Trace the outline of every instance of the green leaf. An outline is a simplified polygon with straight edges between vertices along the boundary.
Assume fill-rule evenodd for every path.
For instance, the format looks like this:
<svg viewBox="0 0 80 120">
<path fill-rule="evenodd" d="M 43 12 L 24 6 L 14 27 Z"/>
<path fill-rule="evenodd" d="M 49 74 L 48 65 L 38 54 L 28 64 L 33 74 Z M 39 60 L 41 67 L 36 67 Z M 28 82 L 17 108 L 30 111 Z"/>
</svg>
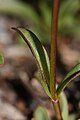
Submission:
<svg viewBox="0 0 80 120">
<path fill-rule="evenodd" d="M 34 24 L 38 24 L 39 17 L 38 16 L 34 9 L 29 5 L 24 3 L 25 2 L 23 2 L 16 0 L 10 0 L 12 1 L 9 0 L 9 3 L 8 0 L 3 0 L 5 1 L 0 0 L 0 12 L 1 14 L 5 14 L 13 16 L 16 16 L 22 19 L 25 19 L 26 21 L 26 19 L 30 21 L 33 21 Z"/>
<path fill-rule="evenodd" d="M 39 106 L 35 111 L 34 113 L 34 117 L 33 120 L 50 120 L 45 109 L 44 108 Z"/>
<path fill-rule="evenodd" d="M 50 74 L 50 66 L 49 59 L 47 53 L 45 49 L 42 45 L 41 43 L 34 33 L 27 29 L 23 28 L 11 28 L 13 29 L 19 33 L 22 37 L 29 47 L 35 58 L 37 62 L 40 72 L 42 79 L 43 80 L 40 80 L 41 83 L 44 89 L 48 95 L 50 98 L 50 94 L 47 93 L 51 93 L 49 92 L 49 88 Z"/>
<path fill-rule="evenodd" d="M 46 83 L 45 85 L 45 83 L 42 79 L 40 72 L 38 70 L 38 72 L 37 76 L 36 76 L 38 80 L 39 80 L 43 87 L 45 91 L 50 98 L 52 98 L 51 95 L 51 94 L 47 85 Z"/>
<path fill-rule="evenodd" d="M 57 95 L 61 95 L 60 94 L 64 89 L 67 85 L 67 84 L 78 76 L 80 75 L 80 64 L 77 65 L 68 73 L 67 74 L 64 78 L 60 84 L 57 89 Z"/>
<path fill-rule="evenodd" d="M 60 95 L 60 103 L 62 114 L 63 120 L 68 120 L 69 118 L 68 105 L 67 99 L 65 94 L 64 93 L 63 91 Z"/>
<path fill-rule="evenodd" d="M 0 53 L 0 65 L 3 64 L 4 64 L 4 59 L 2 55 Z"/>
</svg>

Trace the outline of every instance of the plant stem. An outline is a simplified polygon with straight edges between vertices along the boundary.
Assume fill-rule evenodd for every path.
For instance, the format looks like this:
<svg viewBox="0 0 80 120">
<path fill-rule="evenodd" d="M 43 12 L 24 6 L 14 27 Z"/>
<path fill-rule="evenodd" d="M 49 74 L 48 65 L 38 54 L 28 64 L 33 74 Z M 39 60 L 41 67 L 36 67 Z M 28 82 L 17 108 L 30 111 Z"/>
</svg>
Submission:
<svg viewBox="0 0 80 120">
<path fill-rule="evenodd" d="M 59 6 L 59 0 L 54 0 L 52 12 L 52 22 L 51 35 L 51 56 L 50 61 L 51 59 L 50 72 L 50 90 L 54 100 L 58 99 L 57 98 L 56 91 L 56 56 L 57 42 L 57 34 L 58 24 L 58 20 Z"/>
<path fill-rule="evenodd" d="M 51 59 L 50 63 L 51 61 L 50 66 L 50 89 L 52 97 L 52 101 L 55 111 L 57 119 L 58 120 L 62 120 L 62 118 L 60 108 L 59 102 L 57 98 L 56 89 L 56 58 L 57 44 L 57 38 L 58 24 L 58 18 L 59 8 L 60 0 L 54 0 L 52 12 L 52 21 L 51 36 L 51 54 L 50 58 L 51 56 L 50 61 Z"/>
<path fill-rule="evenodd" d="M 55 112 L 57 120 L 63 120 L 61 116 L 61 112 L 60 108 L 59 101 L 55 102 L 52 101 Z"/>
</svg>

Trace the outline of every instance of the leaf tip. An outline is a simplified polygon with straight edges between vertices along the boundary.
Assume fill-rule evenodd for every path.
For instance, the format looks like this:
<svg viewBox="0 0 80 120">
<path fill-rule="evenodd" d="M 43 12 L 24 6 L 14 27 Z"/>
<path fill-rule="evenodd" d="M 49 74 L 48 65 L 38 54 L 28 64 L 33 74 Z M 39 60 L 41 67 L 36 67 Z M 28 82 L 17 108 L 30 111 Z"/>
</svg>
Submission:
<svg viewBox="0 0 80 120">
<path fill-rule="evenodd" d="M 16 30 L 18 27 L 11 27 L 12 30 Z"/>
</svg>

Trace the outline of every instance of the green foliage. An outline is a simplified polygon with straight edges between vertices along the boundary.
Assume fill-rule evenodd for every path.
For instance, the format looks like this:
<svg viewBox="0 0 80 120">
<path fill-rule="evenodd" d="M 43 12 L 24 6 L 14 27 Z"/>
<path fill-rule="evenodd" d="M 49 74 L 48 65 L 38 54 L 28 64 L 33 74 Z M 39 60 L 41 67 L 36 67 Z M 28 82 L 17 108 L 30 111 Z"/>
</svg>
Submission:
<svg viewBox="0 0 80 120">
<path fill-rule="evenodd" d="M 15 30 L 19 33 L 28 45 L 32 52 L 37 62 L 40 72 L 42 79 L 41 78 L 41 83 L 44 88 L 46 92 L 49 96 L 50 98 L 51 96 L 49 90 L 50 75 L 50 66 L 49 59 L 47 53 L 45 49 L 35 34 L 30 31 L 30 30 L 22 28 L 12 28 Z"/>
<path fill-rule="evenodd" d="M 80 9 L 80 0 L 64 0 L 59 2 L 61 2 L 60 10 L 59 19 L 58 29 L 59 27 L 59 34 L 62 36 L 68 36 L 78 38 L 80 38 L 80 14 L 78 14 L 78 12 Z M 48 2 L 42 1 L 40 3 L 40 9 L 43 17 L 44 25 L 44 27 L 45 25 L 47 29 L 50 30 L 51 27 L 51 8 L 53 8 L 46 3 Z M 50 31 L 48 33 L 50 37 Z"/>
<path fill-rule="evenodd" d="M 19 33 L 22 37 L 26 43 L 27 43 L 33 54 L 36 60 L 39 67 L 40 73 L 42 79 L 40 79 L 40 81 L 44 89 L 48 96 L 52 99 L 52 95 L 50 91 L 50 64 L 49 59 L 47 55 L 46 51 L 41 43 L 34 33 L 33 34 L 30 30 L 22 28 L 12 28 Z M 58 96 L 59 96 L 62 91 L 67 85 L 68 83 L 79 75 L 80 75 L 80 64 L 79 64 L 75 66 L 65 77 L 57 88 L 56 92 Z M 60 95 L 62 96 L 61 99 L 63 102 L 62 103 L 62 107 L 63 105 L 64 102 L 64 104 L 65 108 L 63 106 L 63 109 L 61 110 L 63 110 L 62 114 L 63 118 L 65 118 L 65 120 L 67 120 L 68 116 L 68 110 L 66 100 L 64 96 L 65 95 Z M 65 115 L 66 117 L 64 117 Z"/>
<path fill-rule="evenodd" d="M 0 53 L 0 65 L 3 64 L 4 64 L 4 59 L 2 55 Z"/>
<path fill-rule="evenodd" d="M 25 4 L 22 2 L 15 0 L 10 0 L 12 1 L 9 0 L 9 3 L 8 0 L 6 1 L 7 0 L 4 1 L 0 0 L 0 13 L 3 14 L 9 15 L 13 16 L 18 17 L 25 20 L 33 21 L 33 23 L 37 24 L 38 22 L 38 15 L 37 14 L 32 7 L 27 4 Z"/>
<path fill-rule="evenodd" d="M 39 37 L 42 41 L 47 42 L 45 40 L 49 41 L 47 40 L 49 40 L 49 32 L 50 34 L 49 29 L 47 29 L 43 21 L 44 21 L 42 17 L 40 17 L 37 13 L 33 8 L 34 7 L 32 7 L 28 4 L 23 4 L 25 3 L 15 0 L 7 2 L 9 1 L 7 0 L 6 2 L 6 0 L 3 2 L 4 1 L 0 1 L 0 12 L 1 14 L 10 15 L 16 17 L 17 17 L 24 20 L 28 22 L 31 27 L 32 30 L 35 31 L 35 32 Z M 47 31 L 48 35 L 47 33 L 46 36 L 45 36 L 44 32 L 45 34 Z"/>
<path fill-rule="evenodd" d="M 29 47 L 34 56 L 39 68 L 40 77 L 41 77 L 40 81 L 43 87 L 43 88 L 47 94 L 50 98 L 52 102 L 55 109 L 56 115 L 58 120 L 62 120 L 63 117 L 63 120 L 67 120 L 69 118 L 68 115 L 68 107 L 65 95 L 64 96 L 63 92 L 62 92 L 69 82 L 75 78 L 80 75 L 80 64 L 77 65 L 68 73 L 67 74 L 61 82 L 59 86 L 56 88 L 56 70 L 56 65 L 54 61 L 56 61 L 56 49 L 57 43 L 56 45 L 57 33 L 57 24 L 59 24 L 55 21 L 57 21 L 58 12 L 57 11 L 59 7 L 59 0 L 55 0 L 54 3 L 54 8 L 57 10 L 53 10 L 53 13 L 55 13 L 54 20 L 52 16 L 52 21 L 54 21 L 54 23 L 52 25 L 54 31 L 52 31 L 52 35 L 56 36 L 55 37 L 51 37 L 51 60 L 50 62 L 47 53 L 45 49 L 38 38 L 37 37 L 33 32 L 27 29 L 23 28 L 18 28 L 14 27 L 11 29 L 13 29 L 19 33 L 21 37 L 22 37 Z M 38 108 L 35 113 L 34 116 L 34 120 L 41 119 L 48 120 L 48 115 L 47 118 L 45 114 L 43 110 L 44 109 Z M 47 26 L 50 19 L 46 19 L 49 18 L 49 16 L 45 15 L 46 13 L 44 8 L 46 8 L 48 10 L 47 6 L 45 4 L 40 8 L 42 9 L 44 18 L 46 24 Z M 75 11 L 74 9 L 73 9 L 76 4 L 79 5 L 76 3 L 73 5 L 72 5 L 68 11 L 68 14 L 70 15 L 74 15 Z M 62 13 L 63 18 L 65 14 L 64 15 L 65 8 L 67 8 L 69 3 L 68 2 L 70 1 L 68 1 L 64 8 L 64 6 L 63 5 L 63 10 L 60 14 Z M 61 112 L 62 112 L 60 115 L 59 98 L 60 96 L 60 105 L 62 109 Z M 73 18 L 69 18 L 69 22 L 71 22 L 70 20 Z M 44 27 L 45 26 L 41 27 L 44 28 Z M 77 10 L 80 8 L 76 9 Z M 61 22 L 59 25 L 60 26 Z M 77 2 L 79 2 L 78 0 Z M 73 10 L 73 14 L 72 13 Z M 67 16 L 69 17 L 71 16 Z M 63 25 L 65 25 L 64 23 Z M 53 52 L 54 50 L 54 54 Z M 51 61 L 51 65 L 50 63 Z M 70 0 L 71 1 L 73 0 Z M 55 4 L 56 3 L 58 4 Z M 42 26 L 42 23 L 41 24 Z M 47 32 L 46 33 L 47 35 Z"/>
<path fill-rule="evenodd" d="M 34 117 L 33 120 L 50 120 L 45 109 L 43 107 L 39 106 L 35 111 L 34 113 Z"/>
<path fill-rule="evenodd" d="M 68 113 L 69 115 L 68 110 L 68 105 L 66 97 L 64 93 L 62 92 L 60 96 L 60 103 L 62 112 L 63 120 L 69 120 Z M 50 120 L 46 111 L 43 107 L 39 106 L 35 111 L 33 116 L 34 116 L 33 120 Z M 70 117 L 72 119 L 70 120 L 74 120 L 74 118 Z"/>
<path fill-rule="evenodd" d="M 70 81 L 71 81 L 75 78 L 80 75 L 80 64 L 77 65 L 69 72 L 67 74 L 61 82 L 57 89 L 57 95 L 58 95 L 63 91 L 61 90 L 65 90 L 64 89 Z"/>
<path fill-rule="evenodd" d="M 39 1 L 39 6 L 41 15 L 39 16 L 35 10 L 34 11 L 33 7 L 28 4 L 23 4 L 25 3 L 15 0 L 9 1 L 9 2 L 5 0 L 4 2 L 2 1 L 0 1 L 0 13 L 3 14 L 1 13 L 8 15 L 15 16 L 21 19 L 24 19 L 30 26 L 31 30 L 35 32 L 42 42 L 46 42 L 48 43 L 50 42 L 50 38 L 51 30 L 50 32 L 51 24 L 51 7 L 52 9 L 51 4 L 52 6 L 51 2 L 53 1 L 48 1 L 42 0 Z M 73 37 L 80 38 L 80 16 L 78 15 L 76 15 L 80 9 L 80 0 L 66 0 L 68 1 L 62 0 L 64 1 L 61 1 L 60 11 L 59 20 L 59 34 L 62 36 L 69 36 Z M 48 3 L 49 2 L 49 5 Z"/>
<path fill-rule="evenodd" d="M 68 120 L 69 118 L 68 105 L 67 99 L 63 91 L 60 96 L 60 103 L 62 114 L 63 120 Z"/>
<path fill-rule="evenodd" d="M 78 11 L 80 10 L 80 0 L 73 0 L 75 1 L 71 0 L 64 1 L 66 0 L 64 0 L 61 4 L 60 8 L 59 21 L 59 31 L 62 36 L 65 35 L 65 36 L 69 36 L 73 37 L 80 38 L 80 29 L 79 31 L 80 27 L 80 15 L 78 15 Z"/>
</svg>

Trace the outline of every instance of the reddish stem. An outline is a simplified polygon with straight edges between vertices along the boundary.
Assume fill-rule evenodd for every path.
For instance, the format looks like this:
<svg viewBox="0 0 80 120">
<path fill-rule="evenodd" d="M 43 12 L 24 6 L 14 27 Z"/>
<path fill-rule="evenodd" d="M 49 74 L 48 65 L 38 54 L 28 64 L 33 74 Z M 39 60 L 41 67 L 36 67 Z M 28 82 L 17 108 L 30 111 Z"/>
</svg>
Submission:
<svg viewBox="0 0 80 120">
<path fill-rule="evenodd" d="M 51 69 L 50 67 L 51 73 L 50 72 L 51 76 L 51 80 L 50 78 L 51 82 L 50 85 L 51 87 L 50 88 L 52 96 L 53 94 L 53 99 L 56 100 L 56 56 L 57 42 L 57 38 L 58 24 L 58 19 L 59 7 L 60 1 L 58 0 L 54 0 L 52 14 L 52 24 L 51 28 L 52 26 L 51 31 L 51 60 L 50 58 L 51 62 Z"/>
</svg>

